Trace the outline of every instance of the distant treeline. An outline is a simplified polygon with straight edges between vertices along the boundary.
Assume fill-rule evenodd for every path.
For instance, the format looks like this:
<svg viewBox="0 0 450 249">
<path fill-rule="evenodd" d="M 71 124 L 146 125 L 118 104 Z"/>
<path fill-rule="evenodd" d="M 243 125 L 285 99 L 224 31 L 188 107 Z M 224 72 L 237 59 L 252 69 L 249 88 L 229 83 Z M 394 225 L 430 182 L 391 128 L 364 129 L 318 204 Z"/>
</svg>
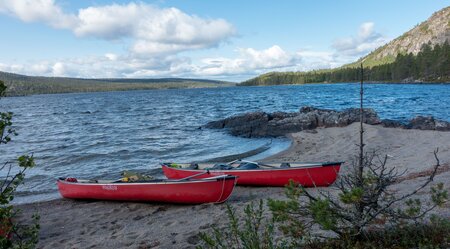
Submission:
<svg viewBox="0 0 450 249">
<path fill-rule="evenodd" d="M 129 90 L 173 89 L 180 88 L 204 88 L 211 87 L 230 86 L 235 84 L 229 82 L 209 80 L 197 79 L 168 78 L 156 79 L 87 79 L 77 78 L 55 77 L 50 77 L 28 76 L 4 72 L 0 72 L 0 80 L 4 82 L 7 86 L 7 96 L 17 96 L 37 94 L 67 93 L 76 92 L 120 91 Z"/>
<path fill-rule="evenodd" d="M 448 41 L 443 44 L 432 47 L 428 44 L 424 45 L 421 50 L 417 55 L 409 54 L 399 54 L 393 63 L 380 65 L 369 68 L 365 68 L 364 79 L 366 81 L 401 82 L 450 82 L 450 46 Z M 265 74 L 243 82 L 239 85 L 249 86 L 256 85 L 304 84 L 311 83 L 355 82 L 360 80 L 360 68 L 356 67 L 345 67 L 327 70 L 321 70 L 306 72 L 274 72 Z"/>
</svg>

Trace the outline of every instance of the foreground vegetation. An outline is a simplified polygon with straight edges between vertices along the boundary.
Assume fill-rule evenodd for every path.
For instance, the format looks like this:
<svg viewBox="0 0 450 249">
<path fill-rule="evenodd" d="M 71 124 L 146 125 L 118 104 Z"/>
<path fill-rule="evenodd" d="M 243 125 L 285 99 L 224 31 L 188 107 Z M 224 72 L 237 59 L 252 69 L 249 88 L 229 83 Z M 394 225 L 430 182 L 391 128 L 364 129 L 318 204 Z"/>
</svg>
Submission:
<svg viewBox="0 0 450 249">
<path fill-rule="evenodd" d="M 10 203 L 14 198 L 14 194 L 19 185 L 23 184 L 26 170 L 35 166 L 33 155 L 22 155 L 14 162 L 7 161 L 0 164 L 0 248 L 34 248 L 38 240 L 39 226 L 39 216 L 36 214 L 32 216 L 30 224 L 25 224 L 17 222 L 16 218 L 19 214 L 20 210 L 14 208 Z M 0 146 L 4 146 L 11 141 L 11 137 L 17 135 L 17 134 L 12 126 L 12 121 L 13 113 L 9 112 L 0 112 Z M 6 87 L 2 81 L 0 81 L 0 98 L 5 94 Z"/>
<path fill-rule="evenodd" d="M 364 81 L 397 82 L 450 82 L 450 45 L 448 41 L 441 45 L 436 45 L 432 48 L 429 44 L 424 45 L 421 51 L 417 55 L 409 54 L 399 54 L 396 58 L 394 62 L 370 67 L 365 67 Z M 339 68 L 327 70 L 321 70 L 306 72 L 276 72 L 268 73 L 252 79 L 243 82 L 239 85 L 245 86 L 264 85 L 296 84 L 315 83 L 354 82 L 359 81 L 359 68 L 354 65 L 350 65 Z"/>
<path fill-rule="evenodd" d="M 401 194 L 392 191 L 391 187 L 404 179 L 403 173 L 399 173 L 394 167 L 386 167 L 387 157 L 380 158 L 374 153 L 364 154 L 355 160 L 349 173 L 340 176 L 331 190 L 307 189 L 292 182 L 286 187 L 286 199 L 281 200 L 268 199 L 267 206 L 272 214 L 268 215 L 261 199 L 257 208 L 253 202 L 246 206 L 243 215 L 237 215 L 235 210 L 227 205 L 228 223 L 224 228 L 213 227 L 213 232 L 199 234 L 203 242 L 198 248 L 244 248 L 249 249 L 268 248 L 305 248 L 310 249 L 335 248 L 342 249 L 353 248 L 357 249 L 372 248 L 450 248 L 450 222 L 448 218 L 428 214 L 437 207 L 443 207 L 448 199 L 448 193 L 443 184 L 438 183 L 431 187 L 425 203 L 415 195 L 432 183 L 440 165 L 436 150 L 434 154 L 437 161 L 428 177 L 409 192 Z M 360 148 L 364 147 L 362 142 Z"/>
<path fill-rule="evenodd" d="M 209 80 L 195 79 L 167 78 L 161 79 L 86 79 L 76 78 L 54 77 L 38 77 L 21 75 L 3 72 L 0 72 L 0 80 L 4 81 L 8 88 L 5 94 L 8 96 L 19 96 L 37 94 L 48 94 L 61 93 L 84 92 L 115 91 L 138 90 L 171 89 L 188 88 L 199 88 L 220 87 L 233 86 L 234 84 L 229 82 Z"/>
<path fill-rule="evenodd" d="M 277 235 L 275 231 L 280 230 L 280 226 L 271 219 L 264 216 L 264 211 L 263 202 L 261 199 L 257 208 L 253 202 L 246 206 L 243 215 L 237 215 L 236 210 L 227 205 L 227 212 L 229 221 L 225 228 L 220 229 L 214 226 L 212 233 L 199 233 L 203 243 L 196 248 L 235 249 L 283 249 L 287 248 L 322 249 L 375 249 L 382 248 L 389 249 L 418 248 L 422 249 L 441 248 L 449 248 L 450 244 L 450 222 L 447 218 L 443 218 L 436 216 L 432 216 L 427 222 L 409 223 L 401 223 L 386 227 L 370 229 L 365 231 L 358 237 L 353 236 L 329 237 L 314 237 L 304 234 L 298 234 L 295 236 Z"/>
<path fill-rule="evenodd" d="M 205 248 L 246 248 L 250 249 L 263 248 L 422 248 L 449 248 L 450 222 L 447 217 L 429 216 L 430 212 L 438 207 L 443 207 L 448 199 L 448 192 L 442 183 L 431 185 L 441 165 L 438 156 L 438 148 L 433 152 L 436 162 L 427 178 L 420 181 L 405 192 L 398 193 L 393 186 L 405 180 L 405 172 L 400 172 L 387 164 L 387 156 L 380 157 L 376 152 L 364 152 L 363 101 L 363 86 L 361 80 L 360 107 L 359 152 L 352 161 L 351 166 L 346 174 L 341 174 L 332 187 L 325 190 L 317 188 L 307 189 L 291 181 L 286 187 L 286 198 L 282 200 L 268 199 L 267 206 L 271 212 L 271 218 L 264 214 L 264 209 L 262 200 L 256 209 L 252 203 L 245 208 L 244 217 L 238 217 L 233 209 L 228 207 L 229 222 L 226 229 L 213 228 L 213 234 L 200 233 Z M 419 199 L 417 195 L 420 191 L 424 191 L 428 186 L 430 190 L 426 201 Z"/>
</svg>

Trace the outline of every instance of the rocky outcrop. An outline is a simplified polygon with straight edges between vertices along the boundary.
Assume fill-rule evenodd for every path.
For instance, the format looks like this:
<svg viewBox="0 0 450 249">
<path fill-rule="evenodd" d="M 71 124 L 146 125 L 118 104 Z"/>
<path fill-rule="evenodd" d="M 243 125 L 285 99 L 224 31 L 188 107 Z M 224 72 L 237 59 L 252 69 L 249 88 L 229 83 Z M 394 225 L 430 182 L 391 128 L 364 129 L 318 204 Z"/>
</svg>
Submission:
<svg viewBox="0 0 450 249">
<path fill-rule="evenodd" d="M 391 128 L 407 128 L 405 124 L 399 121 L 389 119 L 385 119 L 381 121 L 381 125 L 384 127 Z"/>
<path fill-rule="evenodd" d="M 231 134 L 235 136 L 250 137 L 260 137 L 267 136 L 267 126 L 269 119 L 269 114 L 262 112 L 252 112 L 245 114 L 234 116 L 224 119 L 216 121 L 210 122 L 204 126 L 206 127 L 204 128 L 221 129 L 226 128 Z"/>
<path fill-rule="evenodd" d="M 225 129 L 231 134 L 235 136 L 248 137 L 271 137 L 282 136 L 289 133 L 298 132 L 304 130 L 311 130 L 320 127 L 341 127 L 346 126 L 354 122 L 359 122 L 360 118 L 359 108 L 351 108 L 341 111 L 313 108 L 315 107 L 303 107 L 297 112 L 292 113 L 280 112 L 271 113 L 261 112 L 254 112 L 242 114 L 211 122 L 205 125 L 204 128 L 219 129 Z M 385 127 L 398 127 L 408 129 L 437 130 L 442 131 L 450 131 L 450 122 L 437 120 L 432 117 L 426 117 L 418 116 L 406 124 L 393 120 L 381 120 L 373 109 L 364 109 L 363 121 L 368 124 L 375 125 L 382 125 Z"/>
<path fill-rule="evenodd" d="M 215 129 L 227 129 L 229 133 L 236 136 L 249 137 L 281 136 L 289 133 L 321 127 L 345 126 L 359 121 L 359 109 L 347 109 L 340 112 L 332 110 L 321 109 L 310 107 L 302 107 L 300 111 L 295 113 L 277 112 L 273 113 L 257 112 L 247 113 L 208 123 L 203 127 Z M 376 113 L 373 109 L 364 109 L 364 122 L 370 124 L 379 124 L 381 121 Z"/>
<path fill-rule="evenodd" d="M 448 122 L 440 120 L 436 120 L 434 117 L 430 116 L 418 116 L 414 118 L 413 118 L 406 127 L 407 128 L 411 129 L 430 130 L 446 131 L 450 131 L 450 122 Z"/>
</svg>

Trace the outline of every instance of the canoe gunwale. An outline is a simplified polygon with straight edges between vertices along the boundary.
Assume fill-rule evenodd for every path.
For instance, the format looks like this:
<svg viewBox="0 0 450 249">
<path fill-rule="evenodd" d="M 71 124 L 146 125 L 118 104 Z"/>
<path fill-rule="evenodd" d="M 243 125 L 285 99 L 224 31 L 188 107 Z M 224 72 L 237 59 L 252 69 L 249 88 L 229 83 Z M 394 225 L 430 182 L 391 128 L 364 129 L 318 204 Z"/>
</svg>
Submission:
<svg viewBox="0 0 450 249">
<path fill-rule="evenodd" d="M 337 165 L 341 166 L 344 162 L 325 162 L 327 163 L 313 164 L 303 166 L 299 166 L 282 168 L 278 167 L 274 168 L 269 167 L 253 169 L 235 169 L 237 168 L 227 170 L 225 169 L 200 169 L 178 168 L 173 168 L 169 166 L 167 164 L 163 164 L 160 166 L 179 170 L 197 172 L 207 171 L 215 173 L 216 172 L 224 173 L 228 172 L 232 173 L 237 172 L 251 172 L 272 171 L 283 171 L 287 170 L 308 169 L 315 168 L 328 167 L 337 166 Z M 263 167 L 265 166 L 260 166 Z"/>
<path fill-rule="evenodd" d="M 290 180 L 297 182 L 303 186 L 310 187 L 325 186 L 329 186 L 334 183 L 337 178 L 339 171 L 341 167 L 341 163 L 332 163 L 325 166 L 320 165 L 316 165 L 308 167 L 267 168 L 249 169 L 243 170 L 239 169 L 221 170 L 208 170 L 210 174 L 219 175 L 223 175 L 228 174 L 238 176 L 237 183 L 239 185 L 254 186 L 263 186 L 282 187 L 289 183 Z M 167 178 L 172 179 L 179 179 L 195 175 L 201 172 L 207 172 L 203 169 L 175 168 L 163 164 L 162 169 Z"/>
<path fill-rule="evenodd" d="M 166 203 L 185 204 L 222 203 L 230 197 L 237 183 L 237 176 L 221 175 L 207 178 L 178 181 L 176 180 L 154 182 L 110 183 L 84 183 L 67 181 L 58 179 L 57 182 L 58 190 L 63 198 L 74 199 L 121 201 L 143 202 L 156 203 Z"/>
<path fill-rule="evenodd" d="M 153 185 L 168 184 L 166 185 L 175 184 L 192 184 L 204 182 L 210 182 L 221 181 L 234 180 L 238 178 L 237 176 L 229 175 L 217 175 L 219 176 L 214 176 L 206 178 L 182 180 L 182 181 L 174 179 L 170 179 L 154 180 L 147 181 L 125 182 L 121 182 L 115 181 L 117 182 L 74 182 L 66 181 L 65 178 L 60 178 L 56 181 L 63 184 L 82 185 L 90 186 L 90 185 L 94 186 L 105 185 L 115 185 L 115 184 L 123 186 L 134 185 Z M 80 181 L 85 181 L 81 179 L 80 179 Z"/>
</svg>

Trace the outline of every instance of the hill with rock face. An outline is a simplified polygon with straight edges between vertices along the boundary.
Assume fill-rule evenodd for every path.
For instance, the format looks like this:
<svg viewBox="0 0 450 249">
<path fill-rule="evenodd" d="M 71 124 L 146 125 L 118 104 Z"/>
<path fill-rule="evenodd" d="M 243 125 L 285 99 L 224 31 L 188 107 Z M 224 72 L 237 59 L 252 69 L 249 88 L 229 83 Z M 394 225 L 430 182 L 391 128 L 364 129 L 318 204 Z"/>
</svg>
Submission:
<svg viewBox="0 0 450 249">
<path fill-rule="evenodd" d="M 394 62 L 398 54 L 408 54 L 417 55 L 422 49 L 425 44 L 429 44 L 432 48 L 437 44 L 441 45 L 450 40 L 450 7 L 445 8 L 436 12 L 427 20 L 423 22 L 394 40 L 370 53 L 370 54 L 360 59 L 356 62 L 345 66 L 359 66 L 361 62 L 366 66 L 370 67 L 382 64 Z"/>
<path fill-rule="evenodd" d="M 264 85 L 296 84 L 315 83 L 352 82 L 359 81 L 361 77 L 359 66 L 360 68 L 361 62 L 365 68 L 364 80 L 368 81 L 387 82 L 413 83 L 422 82 L 442 82 L 446 83 L 450 82 L 450 7 L 445 8 L 436 12 L 427 20 L 418 25 L 414 28 L 355 62 L 333 69 L 316 70 L 307 72 L 270 72 L 248 80 L 238 84 L 243 86 Z"/>
</svg>

